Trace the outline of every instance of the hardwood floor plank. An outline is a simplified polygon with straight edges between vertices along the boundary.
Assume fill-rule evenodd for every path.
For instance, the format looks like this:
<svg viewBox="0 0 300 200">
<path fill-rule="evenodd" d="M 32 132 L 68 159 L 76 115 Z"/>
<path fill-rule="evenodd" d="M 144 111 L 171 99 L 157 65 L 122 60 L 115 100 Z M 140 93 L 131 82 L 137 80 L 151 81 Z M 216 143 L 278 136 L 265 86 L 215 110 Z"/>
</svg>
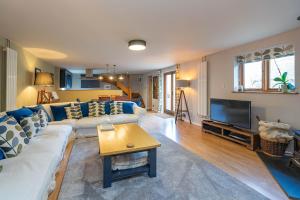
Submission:
<svg viewBox="0 0 300 200">
<path fill-rule="evenodd" d="M 55 181 L 56 179 L 56 185 L 54 191 L 50 193 L 49 197 L 48 195 L 48 200 L 57 200 L 58 198 L 61 187 L 63 180 L 67 167 L 70 155 L 71 154 L 75 139 L 72 139 L 68 144 L 65 151 L 63 159 L 60 164 L 60 166 L 56 174 Z"/>
<path fill-rule="evenodd" d="M 254 151 L 249 150 L 243 146 L 208 133 L 204 133 L 201 127 L 184 122 L 178 120 L 177 125 L 174 124 L 174 120 L 170 120 L 165 127 L 165 131 L 161 132 L 174 141 L 180 144 L 187 149 L 201 157 L 252 188 L 273 200 L 284 200 L 288 199 L 277 183 L 273 178 L 265 166 Z"/>
</svg>

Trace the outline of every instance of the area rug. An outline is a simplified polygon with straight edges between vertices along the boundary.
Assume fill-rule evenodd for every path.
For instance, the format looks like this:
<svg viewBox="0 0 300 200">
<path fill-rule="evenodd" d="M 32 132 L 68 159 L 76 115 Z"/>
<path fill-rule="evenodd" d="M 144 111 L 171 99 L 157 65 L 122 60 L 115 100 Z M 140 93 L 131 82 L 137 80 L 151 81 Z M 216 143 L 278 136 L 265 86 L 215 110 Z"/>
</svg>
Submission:
<svg viewBox="0 0 300 200">
<path fill-rule="evenodd" d="M 284 157 L 280 158 L 272 157 L 268 156 L 261 152 L 257 152 L 258 155 L 265 164 L 268 169 L 274 178 L 286 194 L 290 199 L 295 199 L 300 200 L 300 169 L 294 166 L 289 167 L 289 163 L 290 157 Z"/>
<path fill-rule="evenodd" d="M 181 199 L 222 200 L 220 199 L 231 200 L 261 200 L 267 198 L 209 163 L 198 156 L 190 152 L 161 134 L 157 133 L 150 133 L 161 142 L 162 146 L 158 149 L 157 168 L 157 178 L 149 178 L 146 174 L 126 179 L 113 183 L 111 188 L 102 189 L 102 163 L 98 153 L 99 149 L 97 137 L 76 139 L 66 172 L 59 197 L 60 200 L 98 199 L 103 200 L 117 199 L 124 200 L 138 200 L 145 199 L 150 200 Z"/>
</svg>

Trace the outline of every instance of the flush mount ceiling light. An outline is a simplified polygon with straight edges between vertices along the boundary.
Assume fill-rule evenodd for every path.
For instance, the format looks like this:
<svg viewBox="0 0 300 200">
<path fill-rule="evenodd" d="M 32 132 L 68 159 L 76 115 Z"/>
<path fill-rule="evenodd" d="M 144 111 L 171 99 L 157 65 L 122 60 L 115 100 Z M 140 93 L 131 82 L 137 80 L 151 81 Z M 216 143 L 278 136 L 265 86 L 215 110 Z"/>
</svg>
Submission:
<svg viewBox="0 0 300 200">
<path fill-rule="evenodd" d="M 131 40 L 130 42 L 129 40 L 128 47 L 129 49 L 134 51 L 138 51 L 145 50 L 146 48 L 146 41 L 142 40 Z"/>
</svg>

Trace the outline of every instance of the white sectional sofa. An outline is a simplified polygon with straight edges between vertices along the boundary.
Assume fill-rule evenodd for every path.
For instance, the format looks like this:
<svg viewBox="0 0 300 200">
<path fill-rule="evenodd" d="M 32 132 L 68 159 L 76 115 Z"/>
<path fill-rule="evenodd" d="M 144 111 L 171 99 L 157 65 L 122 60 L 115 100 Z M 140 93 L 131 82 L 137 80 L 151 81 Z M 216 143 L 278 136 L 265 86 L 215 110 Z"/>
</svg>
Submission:
<svg viewBox="0 0 300 200">
<path fill-rule="evenodd" d="M 71 126 L 65 125 L 49 125 L 46 129 L 42 130 L 37 136 L 31 139 L 30 144 L 26 146 L 20 154 L 16 157 L 0 160 L 0 164 L 4 167 L 0 175 L 0 199 L 15 200 L 44 200 L 48 198 L 49 192 L 53 190 L 55 186 L 55 174 L 63 157 L 65 149 L 68 143 L 74 136 Z"/>
<path fill-rule="evenodd" d="M 52 124 L 60 124 L 68 125 L 72 126 L 76 133 L 77 137 L 83 137 L 96 136 L 97 134 L 96 130 L 96 126 L 100 124 L 109 124 L 107 123 L 115 124 L 134 123 L 138 123 L 140 117 L 141 117 L 146 113 L 145 109 L 138 106 L 137 106 L 134 102 L 133 107 L 134 114 L 128 114 L 108 115 L 104 115 L 100 117 L 85 117 L 81 119 L 78 120 L 74 119 L 67 119 L 60 121 L 53 121 L 49 123 Z M 49 114 L 52 120 L 54 120 L 51 110 L 50 105 L 59 105 L 68 104 L 66 103 L 56 103 L 52 104 L 44 104 L 43 106 L 45 109 Z M 70 103 L 74 103 L 72 102 L 67 102 Z"/>
<path fill-rule="evenodd" d="M 138 107 L 135 103 L 134 108 L 134 114 L 104 115 L 105 116 L 90 118 L 88 117 L 77 120 L 73 120 L 68 119 L 61 121 L 53 121 L 49 123 L 49 125 L 36 136 L 30 140 L 30 142 L 22 151 L 18 156 L 8 159 L 0 160 L 0 164 L 4 168 L 0 174 L 0 199 L 19 200 L 46 200 L 49 194 L 55 187 L 55 175 L 62 159 L 68 142 L 76 137 L 97 136 L 96 127 L 98 124 L 109 123 L 115 124 L 128 123 L 138 123 L 139 118 L 146 113 L 145 109 Z M 51 104 L 45 104 L 43 106 L 53 120 L 53 117 L 50 106 Z M 55 105 L 67 104 L 65 103 L 56 103 Z"/>
</svg>

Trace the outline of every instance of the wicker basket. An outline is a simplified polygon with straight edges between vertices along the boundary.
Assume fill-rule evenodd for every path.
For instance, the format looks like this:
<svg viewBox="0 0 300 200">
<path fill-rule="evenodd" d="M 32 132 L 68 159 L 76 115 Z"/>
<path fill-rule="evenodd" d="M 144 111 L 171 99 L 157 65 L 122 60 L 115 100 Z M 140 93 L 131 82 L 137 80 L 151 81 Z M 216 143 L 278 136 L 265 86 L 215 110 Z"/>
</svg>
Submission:
<svg viewBox="0 0 300 200">
<path fill-rule="evenodd" d="M 261 139 L 261 148 L 264 153 L 271 156 L 279 156 L 279 157 L 283 156 L 289 143 L 282 143 L 270 141 L 266 140 L 262 138 Z"/>
</svg>

